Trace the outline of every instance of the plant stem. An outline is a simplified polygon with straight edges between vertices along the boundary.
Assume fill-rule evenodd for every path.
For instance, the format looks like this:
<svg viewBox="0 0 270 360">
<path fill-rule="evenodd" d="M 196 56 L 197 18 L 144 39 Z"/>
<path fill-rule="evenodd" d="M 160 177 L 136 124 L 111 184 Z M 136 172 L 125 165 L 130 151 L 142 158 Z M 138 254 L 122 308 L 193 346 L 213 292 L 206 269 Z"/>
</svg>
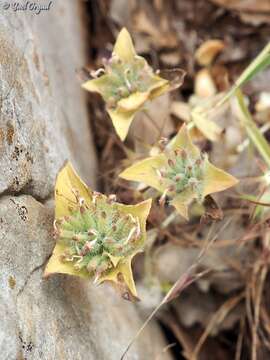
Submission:
<svg viewBox="0 0 270 360">
<path fill-rule="evenodd" d="M 217 108 L 221 106 L 222 105 L 233 96 L 238 89 L 248 81 L 252 79 L 255 75 L 261 71 L 263 71 L 266 67 L 270 65 L 270 41 L 252 62 L 243 72 L 237 80 L 233 86 L 221 100 L 216 104 L 215 108 Z"/>
<path fill-rule="evenodd" d="M 177 211 L 172 212 L 163 222 L 162 222 L 160 227 L 161 229 L 165 229 L 170 223 L 174 221 L 174 220 L 177 216 L 178 215 Z"/>
<path fill-rule="evenodd" d="M 249 146 L 250 142 L 249 138 L 245 139 L 242 143 L 237 146 L 237 152 L 240 153 L 246 148 Z M 260 129 L 259 127 L 259 131 L 263 134 L 269 130 L 270 128 L 270 123 L 268 123 L 264 124 Z"/>
<path fill-rule="evenodd" d="M 236 94 L 239 106 L 241 111 L 241 115 L 239 118 L 247 133 L 250 139 L 258 151 L 265 161 L 268 166 L 270 167 L 270 147 L 264 136 L 262 134 L 256 125 L 244 101 L 244 98 L 242 93 L 240 89 L 236 89 Z"/>
</svg>

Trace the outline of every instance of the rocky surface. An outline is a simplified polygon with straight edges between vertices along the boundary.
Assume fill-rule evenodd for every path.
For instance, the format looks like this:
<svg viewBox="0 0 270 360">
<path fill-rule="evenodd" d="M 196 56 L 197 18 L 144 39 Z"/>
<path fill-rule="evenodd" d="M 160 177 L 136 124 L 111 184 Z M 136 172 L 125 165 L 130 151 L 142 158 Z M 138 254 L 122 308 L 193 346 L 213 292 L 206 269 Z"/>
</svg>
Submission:
<svg viewBox="0 0 270 360">
<path fill-rule="evenodd" d="M 7 192 L 19 192 L 29 193 L 41 199 L 46 198 L 52 194 L 56 174 L 66 158 L 77 163 L 78 169 L 94 186 L 95 160 L 94 151 L 91 140 L 84 97 L 84 93 L 80 89 L 80 84 L 76 77 L 76 69 L 84 65 L 84 53 L 83 38 L 81 30 L 79 4 L 75 5 L 73 1 L 67 1 L 63 6 L 59 0 L 52 3 L 50 10 L 35 15 L 29 11 L 22 11 L 14 12 L 11 8 L 5 11 L 1 8 L 0 17 L 0 123 L 0 166 L 1 170 L 0 185 L 0 193 Z"/>
<path fill-rule="evenodd" d="M 81 3 L 70 0 L 63 2 L 56 0 L 49 11 L 36 15 L 21 11 L 16 13 L 11 9 L 4 11 L 1 7 L 0 18 L 0 218 L 0 341 L 1 359 L 6 360 L 105 360 L 118 359 L 129 341 L 143 322 L 134 304 L 126 302 L 107 285 L 97 287 L 73 277 L 58 275 L 43 281 L 42 275 L 46 262 L 52 251 L 54 244 L 52 236 L 53 208 L 52 199 L 55 177 L 67 157 L 90 186 L 95 187 L 95 176 L 96 162 L 84 96 L 76 79 L 75 70 L 86 62 L 84 51 L 80 12 Z M 170 359 L 169 355 L 162 352 L 165 344 L 157 326 L 152 323 L 131 350 L 126 359 Z"/>
</svg>

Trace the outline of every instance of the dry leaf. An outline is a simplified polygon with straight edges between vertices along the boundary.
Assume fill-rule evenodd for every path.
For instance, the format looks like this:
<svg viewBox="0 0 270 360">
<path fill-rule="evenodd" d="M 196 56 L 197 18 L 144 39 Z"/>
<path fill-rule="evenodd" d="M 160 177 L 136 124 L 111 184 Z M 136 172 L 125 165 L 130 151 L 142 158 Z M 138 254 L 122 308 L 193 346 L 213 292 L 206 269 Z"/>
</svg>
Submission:
<svg viewBox="0 0 270 360">
<path fill-rule="evenodd" d="M 208 40 L 203 43 L 197 50 L 195 54 L 195 57 L 199 65 L 203 66 L 207 66 L 211 64 L 219 53 L 224 49 L 225 45 L 223 41 L 219 40 L 211 39 L 213 40 Z"/>
<path fill-rule="evenodd" d="M 215 95 L 217 91 L 215 84 L 209 70 L 205 68 L 197 72 L 195 79 L 195 93 L 198 97 L 203 98 L 205 98 L 210 97 Z"/>
</svg>

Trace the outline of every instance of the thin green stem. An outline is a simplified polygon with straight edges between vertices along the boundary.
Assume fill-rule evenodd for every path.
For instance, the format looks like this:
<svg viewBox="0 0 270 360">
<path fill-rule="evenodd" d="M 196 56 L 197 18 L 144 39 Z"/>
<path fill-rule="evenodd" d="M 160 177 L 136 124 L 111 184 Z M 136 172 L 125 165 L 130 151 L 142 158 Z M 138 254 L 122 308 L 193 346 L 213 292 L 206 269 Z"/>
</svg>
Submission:
<svg viewBox="0 0 270 360">
<path fill-rule="evenodd" d="M 248 147 L 250 143 L 250 141 L 247 137 L 242 143 L 237 146 L 237 152 L 240 153 Z M 264 124 L 260 129 L 259 127 L 259 131 L 263 134 L 269 130 L 270 128 L 270 123 L 268 123 Z"/>
<path fill-rule="evenodd" d="M 260 154 L 265 161 L 268 166 L 270 167 L 270 147 L 268 143 L 265 138 L 256 125 L 245 103 L 243 95 L 240 89 L 236 89 L 236 94 L 239 106 L 241 111 L 241 115 L 239 118 L 247 133 L 251 141 L 257 149 Z"/>
<path fill-rule="evenodd" d="M 243 72 L 237 80 L 233 86 L 221 100 L 216 104 L 215 108 L 217 108 L 221 106 L 222 105 L 233 96 L 238 89 L 248 81 L 252 79 L 258 72 L 263 71 L 266 67 L 270 65 L 270 41 L 259 54 L 252 62 Z"/>
</svg>

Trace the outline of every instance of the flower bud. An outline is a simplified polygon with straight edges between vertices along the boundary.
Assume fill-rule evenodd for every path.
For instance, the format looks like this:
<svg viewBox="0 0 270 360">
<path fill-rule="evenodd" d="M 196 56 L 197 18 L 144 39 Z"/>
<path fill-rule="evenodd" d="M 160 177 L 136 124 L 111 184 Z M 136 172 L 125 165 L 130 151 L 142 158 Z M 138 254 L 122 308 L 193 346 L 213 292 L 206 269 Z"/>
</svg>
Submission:
<svg viewBox="0 0 270 360">
<path fill-rule="evenodd" d="M 176 165 L 175 161 L 171 159 L 168 159 L 168 165 L 172 168 Z"/>
<path fill-rule="evenodd" d="M 187 159 L 187 152 L 183 149 L 181 149 L 181 154 L 180 152 L 181 158 L 184 159 L 182 160 Z"/>
<path fill-rule="evenodd" d="M 195 163 L 198 167 L 199 166 L 202 164 L 202 161 L 199 157 L 198 159 L 196 159 Z"/>
</svg>

